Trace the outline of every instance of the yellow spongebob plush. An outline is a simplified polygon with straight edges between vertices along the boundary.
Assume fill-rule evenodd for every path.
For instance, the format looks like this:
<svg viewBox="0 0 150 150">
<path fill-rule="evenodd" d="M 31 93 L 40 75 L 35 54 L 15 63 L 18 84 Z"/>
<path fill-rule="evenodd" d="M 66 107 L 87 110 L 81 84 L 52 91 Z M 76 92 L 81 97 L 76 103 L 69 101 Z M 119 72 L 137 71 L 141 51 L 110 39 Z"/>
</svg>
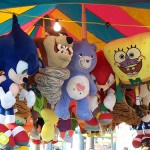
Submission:
<svg viewBox="0 0 150 150">
<path fill-rule="evenodd" d="M 113 70 L 120 80 L 122 84 L 126 87 L 135 87 L 135 86 L 150 82 L 150 61 L 149 63 L 150 57 L 150 53 L 149 49 L 150 45 L 150 32 L 145 32 L 147 33 L 143 33 L 129 37 L 125 38 L 123 38 L 112 41 L 105 46 L 104 49 L 104 53 L 111 66 Z"/>
<path fill-rule="evenodd" d="M 119 95 L 121 93 L 119 89 L 121 89 L 120 83 L 126 88 L 135 88 L 136 98 L 136 106 L 137 114 L 143 118 L 143 114 L 141 108 L 139 107 L 141 102 L 140 103 L 139 89 L 139 85 L 146 84 L 150 83 L 150 49 L 149 51 L 150 43 L 150 32 L 145 32 L 147 33 L 141 33 L 130 37 L 118 39 L 110 42 L 104 46 L 104 54 L 106 57 L 116 75 L 116 88 L 117 88 L 119 92 L 116 91 L 116 97 L 118 93 L 118 97 L 119 101 L 121 101 L 122 96 Z"/>
</svg>

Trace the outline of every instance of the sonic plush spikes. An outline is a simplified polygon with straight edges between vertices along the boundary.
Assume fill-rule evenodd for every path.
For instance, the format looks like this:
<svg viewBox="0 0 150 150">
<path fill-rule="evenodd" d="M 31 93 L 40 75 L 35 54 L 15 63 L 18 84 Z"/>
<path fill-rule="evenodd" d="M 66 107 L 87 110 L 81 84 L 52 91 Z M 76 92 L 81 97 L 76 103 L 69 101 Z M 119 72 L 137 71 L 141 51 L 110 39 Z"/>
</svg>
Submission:
<svg viewBox="0 0 150 150">
<path fill-rule="evenodd" d="M 34 43 L 28 34 L 26 33 L 21 29 L 19 23 L 18 25 L 18 20 L 16 16 L 16 15 L 13 14 L 13 22 L 12 31 L 11 31 L 14 41 L 14 50 L 17 55 L 18 58 L 22 60 L 23 60 L 29 64 L 32 64 L 28 66 L 28 73 L 27 71 L 28 75 L 30 75 L 36 73 L 38 70 L 39 65 L 38 64 L 38 55 L 35 44 Z M 36 61 L 33 61 L 34 60 Z"/>
</svg>

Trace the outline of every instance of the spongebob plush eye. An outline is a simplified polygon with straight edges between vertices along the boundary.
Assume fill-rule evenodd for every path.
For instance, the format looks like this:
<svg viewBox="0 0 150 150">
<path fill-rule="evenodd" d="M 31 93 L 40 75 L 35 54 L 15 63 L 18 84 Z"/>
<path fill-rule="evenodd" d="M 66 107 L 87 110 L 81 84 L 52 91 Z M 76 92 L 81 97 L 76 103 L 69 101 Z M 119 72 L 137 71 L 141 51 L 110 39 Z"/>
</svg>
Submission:
<svg viewBox="0 0 150 150">
<path fill-rule="evenodd" d="M 114 57 L 116 62 L 120 63 L 124 61 L 125 61 L 125 56 L 126 56 L 125 52 L 121 51 L 119 51 L 115 53 L 115 57 Z"/>
<path fill-rule="evenodd" d="M 127 52 L 128 57 L 131 59 L 135 59 L 139 57 L 140 55 L 141 57 L 141 53 L 138 48 L 130 48 Z"/>
<path fill-rule="evenodd" d="M 22 74 L 27 73 L 28 69 L 28 63 L 27 63 L 24 61 L 19 61 L 17 65 L 16 70 L 17 74 Z"/>
</svg>

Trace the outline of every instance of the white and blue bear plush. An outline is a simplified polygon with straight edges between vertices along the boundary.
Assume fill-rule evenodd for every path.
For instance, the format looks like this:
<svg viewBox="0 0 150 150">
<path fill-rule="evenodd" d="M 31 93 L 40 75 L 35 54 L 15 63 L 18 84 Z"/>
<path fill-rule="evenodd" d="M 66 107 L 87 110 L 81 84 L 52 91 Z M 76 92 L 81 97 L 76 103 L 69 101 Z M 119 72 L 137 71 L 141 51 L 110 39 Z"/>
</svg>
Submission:
<svg viewBox="0 0 150 150">
<path fill-rule="evenodd" d="M 97 62 L 96 49 L 95 45 L 93 44 L 89 44 L 89 43 L 85 41 L 81 41 L 79 42 L 75 42 L 73 46 L 73 49 L 74 53 L 71 61 L 68 67 L 70 71 L 70 77 L 64 83 L 62 89 L 62 95 L 55 108 L 55 113 L 58 117 L 63 119 L 65 120 L 69 118 L 70 116 L 68 109 L 69 107 L 70 101 L 75 100 L 77 101 L 77 110 L 76 114 L 80 119 L 85 120 L 89 120 L 93 117 L 91 112 L 89 108 L 88 100 L 88 96 L 90 95 L 94 95 L 97 93 L 97 89 L 93 79 L 90 75 L 90 73 L 94 68 Z"/>
</svg>

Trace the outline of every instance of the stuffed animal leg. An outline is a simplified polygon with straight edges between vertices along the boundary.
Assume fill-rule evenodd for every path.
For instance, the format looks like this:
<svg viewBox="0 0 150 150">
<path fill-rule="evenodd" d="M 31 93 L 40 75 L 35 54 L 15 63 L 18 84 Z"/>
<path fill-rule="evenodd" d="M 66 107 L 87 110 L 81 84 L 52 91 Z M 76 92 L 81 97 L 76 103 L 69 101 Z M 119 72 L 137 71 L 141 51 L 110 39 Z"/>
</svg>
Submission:
<svg viewBox="0 0 150 150">
<path fill-rule="evenodd" d="M 55 113 L 58 117 L 64 119 L 62 120 L 66 120 L 69 119 L 70 115 L 68 108 L 69 109 L 70 100 L 69 96 L 63 96 L 65 95 L 68 93 L 62 95 L 60 100 L 58 102 L 55 108 Z"/>
<path fill-rule="evenodd" d="M 100 129 L 100 133 L 101 135 L 105 135 L 106 133 L 110 133 L 114 131 L 116 126 L 116 123 L 113 119 L 112 122 L 110 124 L 106 125 L 100 124 L 99 122 Z"/>
<path fill-rule="evenodd" d="M 125 96 L 122 101 L 123 102 L 117 102 L 114 107 L 113 110 L 113 112 L 112 112 L 116 119 L 117 118 L 119 120 L 121 121 L 119 122 L 125 122 L 126 124 L 133 125 L 137 125 L 139 124 L 141 120 L 140 116 L 138 116 L 134 108 L 130 107 L 127 102 L 125 98 Z"/>
<path fill-rule="evenodd" d="M 89 110 L 89 106 L 87 98 L 84 98 L 84 99 L 77 101 L 77 116 L 81 119 L 85 120 L 89 120 L 92 119 L 93 116 L 91 111 Z"/>
<path fill-rule="evenodd" d="M 132 143 L 135 148 L 141 147 L 142 143 L 142 141 L 145 141 L 145 139 L 150 139 L 150 117 L 149 110 L 146 111 L 147 114 L 143 117 L 141 118 L 141 122 L 137 129 L 136 130 L 138 134 L 133 140 Z M 148 87 L 145 83 L 144 85 L 141 85 L 140 88 L 140 97 L 142 100 L 142 104 L 148 107 L 149 107 L 150 99 L 150 90 L 149 92 Z"/>
<path fill-rule="evenodd" d="M 99 128 L 99 123 L 98 123 L 96 118 L 93 118 L 90 120 L 85 121 L 85 126 L 86 124 L 85 129 L 86 131 L 87 129 L 87 135 L 90 137 L 99 136 L 100 134 L 99 135 L 100 126 Z"/>
<path fill-rule="evenodd" d="M 145 122 L 144 125 L 145 129 L 144 130 L 144 138 L 143 136 L 142 140 L 147 139 L 149 139 L 150 141 L 150 120 L 149 122 Z"/>
<path fill-rule="evenodd" d="M 137 148 L 141 147 L 142 138 L 144 137 L 144 132 L 142 127 L 143 123 L 142 121 L 138 127 L 137 125 L 136 133 L 137 131 L 137 136 L 133 139 L 132 144 L 135 148 Z"/>
</svg>

